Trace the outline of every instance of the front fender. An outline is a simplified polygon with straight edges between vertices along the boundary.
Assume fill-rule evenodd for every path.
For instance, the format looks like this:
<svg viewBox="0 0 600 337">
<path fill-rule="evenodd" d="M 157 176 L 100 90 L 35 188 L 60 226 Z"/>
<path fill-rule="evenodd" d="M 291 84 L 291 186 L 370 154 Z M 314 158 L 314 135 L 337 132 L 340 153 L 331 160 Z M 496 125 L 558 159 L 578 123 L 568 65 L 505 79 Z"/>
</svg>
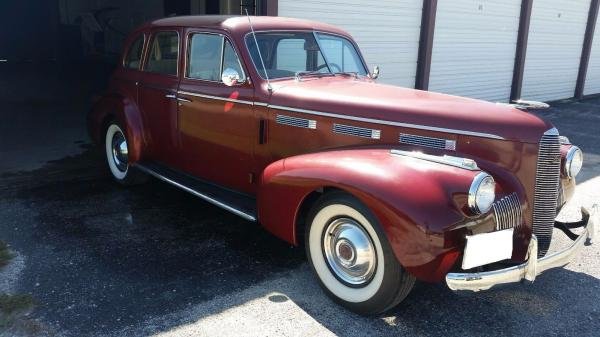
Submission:
<svg viewBox="0 0 600 337">
<path fill-rule="evenodd" d="M 264 170 L 258 194 L 259 219 L 266 228 L 277 236 L 297 245 L 296 228 L 301 203 L 310 193 L 321 188 L 337 188 L 352 194 L 367 206 L 379 220 L 399 262 L 419 279 L 434 281 L 441 279 L 459 256 L 455 240 L 446 234 L 451 233 L 461 240 L 461 230 L 446 231 L 470 220 L 467 205 L 468 190 L 475 175 L 480 172 L 406 156 L 393 155 L 388 148 L 364 148 L 348 150 L 339 150 L 296 156 L 273 163 Z"/>
<path fill-rule="evenodd" d="M 109 120 L 115 119 L 124 128 L 128 142 L 129 159 L 132 163 L 140 160 L 145 142 L 143 122 L 141 115 L 136 103 L 132 100 L 119 94 L 113 93 L 104 96 L 94 103 L 88 117 L 88 126 L 90 137 L 95 143 L 104 144 L 104 135 L 106 124 Z"/>
</svg>

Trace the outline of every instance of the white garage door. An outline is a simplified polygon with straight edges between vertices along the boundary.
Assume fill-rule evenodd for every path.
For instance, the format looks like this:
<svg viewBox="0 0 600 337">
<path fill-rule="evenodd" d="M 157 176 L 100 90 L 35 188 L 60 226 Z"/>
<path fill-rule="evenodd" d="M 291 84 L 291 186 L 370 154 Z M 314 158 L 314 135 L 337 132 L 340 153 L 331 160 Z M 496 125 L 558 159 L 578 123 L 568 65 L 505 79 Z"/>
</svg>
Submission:
<svg viewBox="0 0 600 337">
<path fill-rule="evenodd" d="M 520 12 L 521 0 L 490 1 L 482 0 L 438 0 L 429 86 L 429 90 L 494 101 L 505 102 L 509 100 L 513 73 Z"/>
<path fill-rule="evenodd" d="M 278 0 L 278 16 L 301 18 L 324 22 L 337 26 L 349 32 L 356 40 L 370 68 L 378 64 L 381 69 L 380 82 L 414 88 L 419 40 L 422 5 L 422 0 L 380 0 L 372 3 L 361 0 Z"/>
<path fill-rule="evenodd" d="M 576 83 L 590 2 L 590 0 L 537 0 L 533 4 L 522 91 L 521 98 L 547 101 L 573 97 Z"/>
<path fill-rule="evenodd" d="M 599 94 L 600 92 L 600 24 L 598 21 L 596 24 L 589 63 L 587 72 L 586 81 L 584 89 L 584 95 Z"/>
</svg>

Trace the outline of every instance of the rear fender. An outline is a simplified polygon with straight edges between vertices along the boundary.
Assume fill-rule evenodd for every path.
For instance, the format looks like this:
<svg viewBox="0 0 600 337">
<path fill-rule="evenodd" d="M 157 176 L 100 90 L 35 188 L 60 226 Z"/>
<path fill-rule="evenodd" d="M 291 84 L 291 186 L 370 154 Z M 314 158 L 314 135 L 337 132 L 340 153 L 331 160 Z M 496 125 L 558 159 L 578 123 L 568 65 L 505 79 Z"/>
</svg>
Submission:
<svg viewBox="0 0 600 337">
<path fill-rule="evenodd" d="M 296 226 L 301 204 L 310 193 L 325 187 L 343 190 L 357 198 L 369 208 L 380 222 L 399 262 L 420 279 L 435 281 L 442 278 L 460 255 L 456 250 L 456 244 L 448 241 L 445 231 L 469 220 L 467 204 L 468 191 L 474 176 L 481 171 L 466 169 L 416 158 L 391 154 L 388 148 L 329 151 L 292 157 L 273 163 L 264 170 L 258 196 L 259 221 L 273 234 L 297 246 Z M 449 261 L 446 253 L 453 253 Z"/>
<path fill-rule="evenodd" d="M 88 117 L 88 125 L 90 136 L 95 143 L 104 144 L 104 136 L 105 130 L 109 121 L 114 119 L 123 127 L 128 141 L 129 161 L 132 163 L 139 161 L 142 156 L 142 151 L 146 141 L 143 124 L 143 120 L 136 103 L 130 99 L 117 94 L 109 94 L 99 99 L 93 106 Z"/>
</svg>

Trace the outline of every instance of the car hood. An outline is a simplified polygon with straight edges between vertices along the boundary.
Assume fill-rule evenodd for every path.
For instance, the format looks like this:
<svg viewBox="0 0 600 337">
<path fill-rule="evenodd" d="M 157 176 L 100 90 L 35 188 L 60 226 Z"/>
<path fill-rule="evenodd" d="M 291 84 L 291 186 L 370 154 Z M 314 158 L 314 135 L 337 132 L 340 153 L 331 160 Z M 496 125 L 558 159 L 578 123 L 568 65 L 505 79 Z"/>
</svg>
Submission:
<svg viewBox="0 0 600 337">
<path fill-rule="evenodd" d="M 544 132 L 552 128 L 551 124 L 536 116 L 507 105 L 460 97 L 376 83 L 371 80 L 363 79 L 337 77 L 305 78 L 301 80 L 280 80 L 272 83 L 274 89 L 270 101 L 270 105 L 340 115 L 362 119 L 372 119 L 402 124 L 414 125 L 415 128 L 453 130 L 457 133 L 491 135 L 508 140 L 530 143 L 538 143 Z"/>
</svg>

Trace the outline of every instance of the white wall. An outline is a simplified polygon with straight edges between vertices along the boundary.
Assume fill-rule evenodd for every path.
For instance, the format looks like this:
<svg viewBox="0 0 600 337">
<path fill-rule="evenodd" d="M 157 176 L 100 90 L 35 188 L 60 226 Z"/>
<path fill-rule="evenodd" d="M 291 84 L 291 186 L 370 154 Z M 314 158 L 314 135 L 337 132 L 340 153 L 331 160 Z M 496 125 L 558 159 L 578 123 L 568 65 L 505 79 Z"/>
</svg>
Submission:
<svg viewBox="0 0 600 337">
<path fill-rule="evenodd" d="M 590 59 L 587 72 L 586 81 L 584 89 L 584 95 L 596 94 L 600 94 L 600 22 L 596 22 L 594 37 L 592 44 Z"/>
<path fill-rule="evenodd" d="M 522 91 L 522 98 L 544 101 L 561 99 L 573 97 L 576 84 L 589 8 L 590 0 L 537 0 L 533 3 Z"/>
<path fill-rule="evenodd" d="M 293 0 L 279 0 L 278 9 L 278 16 L 309 19 L 324 22 L 338 26 L 352 34 L 361 49 L 366 61 L 371 69 L 375 65 L 379 65 L 381 69 L 380 82 L 393 84 L 408 87 L 414 87 L 419 40 L 422 8 L 422 0 L 382 0 L 376 1 L 352 0 L 307 0 L 303 1 Z"/>
<path fill-rule="evenodd" d="M 488 1 L 484 0 L 438 0 L 429 86 L 429 90 L 493 101 L 508 102 L 510 95 L 516 48 L 521 4 L 521 0 Z"/>
</svg>

